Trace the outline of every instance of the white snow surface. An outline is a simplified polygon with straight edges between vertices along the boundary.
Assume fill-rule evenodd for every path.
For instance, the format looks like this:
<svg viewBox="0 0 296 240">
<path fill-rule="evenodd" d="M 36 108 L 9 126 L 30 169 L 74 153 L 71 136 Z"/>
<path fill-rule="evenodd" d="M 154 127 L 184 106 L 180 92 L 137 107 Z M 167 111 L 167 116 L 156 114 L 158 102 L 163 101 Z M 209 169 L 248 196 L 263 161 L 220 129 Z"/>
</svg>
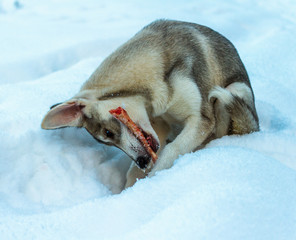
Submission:
<svg viewBox="0 0 296 240">
<path fill-rule="evenodd" d="M 143 1 L 49 0 L 45 1 L 29 0 L 0 0 L 0 212 L 0 239 L 143 239 L 296 239 L 296 46 L 296 2 L 291 0 L 207 1 Z M 237 48 L 249 74 L 255 95 L 261 131 L 243 136 L 227 136 L 211 142 L 204 149 L 179 157 L 172 168 L 157 173 L 154 177 L 140 180 L 132 187 L 121 192 L 130 160 L 119 150 L 98 144 L 86 131 L 79 129 L 64 129 L 53 131 L 45 131 L 40 128 L 41 120 L 51 105 L 68 99 L 77 92 L 82 84 L 106 56 L 148 23 L 160 17 L 194 22 L 209 26 L 229 38 Z"/>
</svg>

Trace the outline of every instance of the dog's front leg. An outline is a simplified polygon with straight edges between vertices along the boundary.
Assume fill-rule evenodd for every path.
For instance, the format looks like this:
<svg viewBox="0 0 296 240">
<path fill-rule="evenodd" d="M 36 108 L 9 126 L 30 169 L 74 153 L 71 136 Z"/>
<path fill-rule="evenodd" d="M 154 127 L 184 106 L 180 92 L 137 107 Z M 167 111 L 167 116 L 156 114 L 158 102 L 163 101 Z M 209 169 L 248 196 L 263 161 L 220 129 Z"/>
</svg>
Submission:
<svg viewBox="0 0 296 240">
<path fill-rule="evenodd" d="M 212 132 L 214 127 L 214 122 L 209 119 L 198 116 L 191 116 L 187 118 L 184 127 L 180 134 L 176 138 L 176 139 L 165 147 L 161 153 L 156 163 L 148 175 L 150 177 L 154 175 L 158 171 L 169 168 L 173 165 L 175 159 L 177 159 L 180 155 L 191 152 L 198 148 Z"/>
</svg>

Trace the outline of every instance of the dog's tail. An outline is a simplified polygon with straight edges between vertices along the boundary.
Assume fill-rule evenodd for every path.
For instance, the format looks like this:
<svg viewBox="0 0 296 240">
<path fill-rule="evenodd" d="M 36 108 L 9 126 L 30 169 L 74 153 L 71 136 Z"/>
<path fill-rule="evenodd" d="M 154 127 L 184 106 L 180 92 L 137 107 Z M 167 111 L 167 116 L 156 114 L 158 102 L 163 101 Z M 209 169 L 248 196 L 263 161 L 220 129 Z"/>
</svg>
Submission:
<svg viewBox="0 0 296 240">
<path fill-rule="evenodd" d="M 259 131 L 259 122 L 257 114 L 255 107 L 253 94 L 251 88 L 244 83 L 240 82 L 236 82 L 229 85 L 225 88 L 220 87 L 216 86 L 210 91 L 209 96 L 209 101 L 213 103 L 214 107 L 216 122 L 216 137 L 221 137 L 225 135 L 238 134 L 245 134 L 250 133 L 255 131 Z"/>
</svg>

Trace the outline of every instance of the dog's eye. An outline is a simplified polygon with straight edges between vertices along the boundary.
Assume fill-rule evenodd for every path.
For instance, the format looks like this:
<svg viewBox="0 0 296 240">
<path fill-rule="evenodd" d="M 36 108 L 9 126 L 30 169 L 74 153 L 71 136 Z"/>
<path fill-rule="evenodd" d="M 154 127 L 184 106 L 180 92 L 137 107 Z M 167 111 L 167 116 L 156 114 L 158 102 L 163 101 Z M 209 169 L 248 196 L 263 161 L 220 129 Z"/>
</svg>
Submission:
<svg viewBox="0 0 296 240">
<path fill-rule="evenodd" d="M 108 139 L 109 138 L 113 139 L 114 137 L 114 133 L 107 129 L 104 129 L 105 135 Z"/>
</svg>

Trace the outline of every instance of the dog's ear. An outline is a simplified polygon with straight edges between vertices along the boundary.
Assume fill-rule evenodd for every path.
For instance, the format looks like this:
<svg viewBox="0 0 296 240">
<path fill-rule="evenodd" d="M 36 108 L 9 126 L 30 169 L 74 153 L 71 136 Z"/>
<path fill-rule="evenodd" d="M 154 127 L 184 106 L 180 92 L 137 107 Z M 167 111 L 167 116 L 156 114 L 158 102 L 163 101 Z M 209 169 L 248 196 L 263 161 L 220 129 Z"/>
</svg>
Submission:
<svg viewBox="0 0 296 240">
<path fill-rule="evenodd" d="M 83 113 L 82 109 L 86 106 L 75 102 L 68 102 L 60 104 L 54 105 L 51 109 L 46 115 L 43 120 L 41 126 L 44 129 L 55 129 L 65 127 L 81 127 L 82 125 L 83 117 Z"/>
</svg>

